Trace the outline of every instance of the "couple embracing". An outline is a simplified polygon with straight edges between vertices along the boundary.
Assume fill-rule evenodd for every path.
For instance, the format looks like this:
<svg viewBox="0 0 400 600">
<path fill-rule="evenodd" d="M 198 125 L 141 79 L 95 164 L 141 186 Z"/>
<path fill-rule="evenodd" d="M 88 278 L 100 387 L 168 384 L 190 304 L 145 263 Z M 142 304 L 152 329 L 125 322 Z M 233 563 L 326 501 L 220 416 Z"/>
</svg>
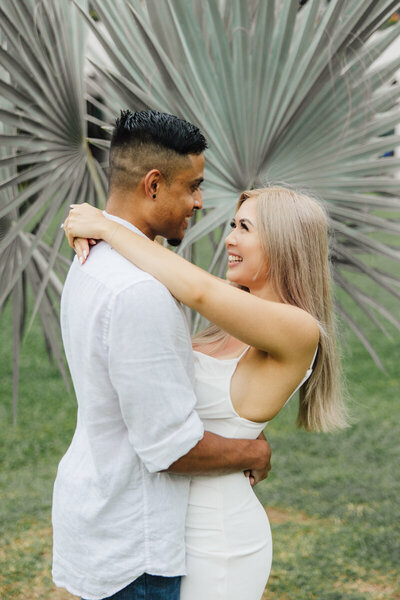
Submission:
<svg viewBox="0 0 400 600">
<path fill-rule="evenodd" d="M 340 392 L 331 305 L 326 214 L 319 204 L 308 196 L 280 187 L 242 192 L 226 243 L 228 258 L 227 282 L 211 275 L 153 241 L 157 235 L 165 237 L 171 245 L 178 245 L 195 210 L 202 208 L 201 190 L 206 140 L 198 128 L 174 116 L 153 111 L 123 112 L 115 124 L 110 147 L 109 199 L 104 213 L 88 205 L 74 206 L 63 227 L 77 254 L 67 277 L 61 303 L 61 321 L 64 346 L 78 402 L 77 426 L 71 445 L 59 465 L 53 497 L 54 556 L 53 577 L 56 584 L 87 600 L 260 600 L 271 568 L 272 542 L 268 520 L 252 489 L 270 470 L 270 448 L 263 434 L 264 427 L 300 388 L 298 424 L 309 430 L 326 431 L 344 426 L 346 418 Z M 214 324 L 191 340 L 181 302 L 200 313 Z"/>
</svg>

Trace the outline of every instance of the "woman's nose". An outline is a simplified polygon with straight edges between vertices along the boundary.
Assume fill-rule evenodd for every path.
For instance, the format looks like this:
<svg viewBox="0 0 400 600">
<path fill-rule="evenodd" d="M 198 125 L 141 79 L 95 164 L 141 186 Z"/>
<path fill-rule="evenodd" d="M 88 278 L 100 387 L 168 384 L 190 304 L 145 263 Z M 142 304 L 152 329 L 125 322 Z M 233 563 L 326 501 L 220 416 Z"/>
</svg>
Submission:
<svg viewBox="0 0 400 600">
<path fill-rule="evenodd" d="M 236 241 L 235 239 L 234 230 L 232 230 L 228 235 L 225 240 L 225 246 L 228 247 L 228 245 L 234 245 Z"/>
</svg>

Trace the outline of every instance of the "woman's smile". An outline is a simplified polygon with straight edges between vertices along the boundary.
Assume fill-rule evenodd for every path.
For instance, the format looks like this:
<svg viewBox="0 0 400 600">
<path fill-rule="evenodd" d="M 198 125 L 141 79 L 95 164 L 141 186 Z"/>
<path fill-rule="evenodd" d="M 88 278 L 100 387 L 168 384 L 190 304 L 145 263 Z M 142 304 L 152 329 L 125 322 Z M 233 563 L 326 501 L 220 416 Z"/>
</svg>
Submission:
<svg viewBox="0 0 400 600">
<path fill-rule="evenodd" d="M 229 253 L 228 256 L 228 268 L 231 268 L 236 266 L 243 261 L 243 258 L 235 254 Z"/>
</svg>

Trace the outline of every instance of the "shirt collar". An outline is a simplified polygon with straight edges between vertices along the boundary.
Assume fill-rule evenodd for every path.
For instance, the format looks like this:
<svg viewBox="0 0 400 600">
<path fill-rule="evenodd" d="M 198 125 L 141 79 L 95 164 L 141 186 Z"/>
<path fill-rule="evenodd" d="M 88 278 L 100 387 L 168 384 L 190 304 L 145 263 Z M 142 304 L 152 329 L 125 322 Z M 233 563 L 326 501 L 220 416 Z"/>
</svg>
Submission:
<svg viewBox="0 0 400 600">
<path fill-rule="evenodd" d="M 147 238 L 147 236 L 139 229 L 131 223 L 117 216 L 107 213 L 104 209 L 103 214 L 107 219 L 108 219 L 119 223 L 125 227 L 138 234 L 142 236 Z"/>
</svg>

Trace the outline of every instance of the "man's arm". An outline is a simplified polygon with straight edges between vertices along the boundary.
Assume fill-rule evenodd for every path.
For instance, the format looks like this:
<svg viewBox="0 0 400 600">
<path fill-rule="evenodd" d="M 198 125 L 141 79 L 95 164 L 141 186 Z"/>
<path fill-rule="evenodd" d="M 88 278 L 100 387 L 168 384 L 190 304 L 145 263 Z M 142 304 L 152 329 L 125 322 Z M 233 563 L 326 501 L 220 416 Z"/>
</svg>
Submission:
<svg viewBox="0 0 400 600">
<path fill-rule="evenodd" d="M 266 478 L 271 467 L 270 463 L 271 453 L 270 446 L 263 435 L 263 439 L 250 440 L 244 439 L 230 439 L 206 431 L 203 438 L 184 456 L 173 463 L 167 470 L 171 472 L 196 475 L 201 473 L 210 472 L 222 474 L 240 471 L 251 471 L 252 483 L 256 484 Z"/>
</svg>

